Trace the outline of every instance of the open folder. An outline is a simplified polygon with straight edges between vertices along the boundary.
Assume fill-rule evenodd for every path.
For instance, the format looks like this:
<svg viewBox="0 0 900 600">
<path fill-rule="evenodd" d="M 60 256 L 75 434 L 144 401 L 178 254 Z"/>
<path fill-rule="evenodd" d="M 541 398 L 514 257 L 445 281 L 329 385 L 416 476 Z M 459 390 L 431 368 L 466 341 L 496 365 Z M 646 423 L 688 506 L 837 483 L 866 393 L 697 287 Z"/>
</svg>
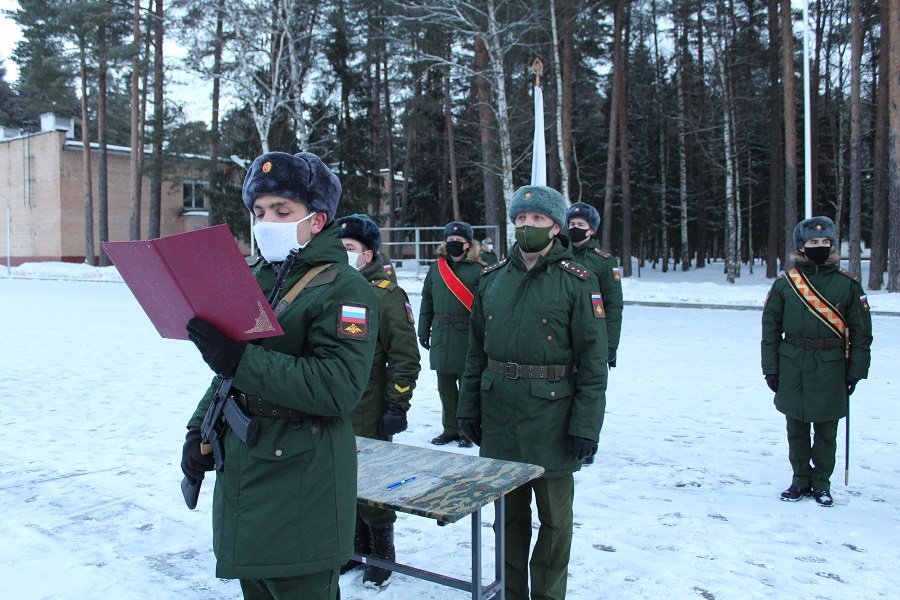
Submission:
<svg viewBox="0 0 900 600">
<path fill-rule="evenodd" d="M 150 240 L 107 242 L 101 244 L 125 282 L 162 337 L 187 340 L 186 323 L 194 316 L 204 319 L 234 339 L 243 340 L 282 335 L 283 331 L 227 226 L 220 225 Z"/>
</svg>

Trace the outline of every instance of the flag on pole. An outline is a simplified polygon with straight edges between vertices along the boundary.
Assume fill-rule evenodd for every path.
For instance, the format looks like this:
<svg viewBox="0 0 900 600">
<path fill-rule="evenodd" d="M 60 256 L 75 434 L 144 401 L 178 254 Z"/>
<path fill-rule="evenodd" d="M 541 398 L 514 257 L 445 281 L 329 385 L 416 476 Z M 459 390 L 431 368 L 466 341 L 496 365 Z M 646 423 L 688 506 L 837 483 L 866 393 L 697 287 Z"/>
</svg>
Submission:
<svg viewBox="0 0 900 600">
<path fill-rule="evenodd" d="M 532 66 L 532 69 L 536 76 L 536 82 L 534 88 L 534 125 L 533 154 L 531 178 L 531 185 L 537 185 L 546 186 L 546 153 L 544 133 L 544 112 L 542 92 L 540 85 L 540 78 L 542 71 L 542 62 L 537 58 Z"/>
</svg>

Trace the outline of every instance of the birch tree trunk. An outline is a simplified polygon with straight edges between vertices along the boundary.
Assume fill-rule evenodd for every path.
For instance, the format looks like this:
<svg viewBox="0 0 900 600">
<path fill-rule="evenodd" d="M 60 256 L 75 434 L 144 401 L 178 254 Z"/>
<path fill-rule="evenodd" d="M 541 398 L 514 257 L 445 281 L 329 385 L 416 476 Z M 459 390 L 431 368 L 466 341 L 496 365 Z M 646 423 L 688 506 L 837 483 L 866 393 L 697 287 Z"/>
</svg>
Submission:
<svg viewBox="0 0 900 600">
<path fill-rule="evenodd" d="M 488 47 L 491 58 L 491 64 L 495 88 L 495 98 L 497 110 L 498 132 L 500 140 L 501 160 L 501 171 L 504 205 L 501 210 L 502 214 L 511 200 L 514 192 L 512 155 L 505 78 L 505 69 L 503 63 L 503 55 L 496 16 L 494 0 L 488 0 Z M 507 227 L 507 247 L 512 247 L 515 241 L 514 229 Z"/>
<path fill-rule="evenodd" d="M 659 254 L 662 261 L 662 272 L 668 272 L 668 246 L 667 192 L 668 162 L 666 147 L 666 133 L 664 125 L 664 119 L 660 118 L 658 130 L 658 146 L 659 180 L 660 195 L 659 202 L 660 221 L 659 225 L 660 233 L 660 250 Z M 654 49 L 655 71 L 654 100 L 658 110 L 662 110 L 660 91 L 664 83 L 662 65 L 659 49 L 659 27 L 657 17 L 657 9 L 656 0 L 652 0 L 653 43 Z"/>
<path fill-rule="evenodd" d="M 221 87 L 222 55 L 223 49 L 223 20 L 224 0 L 219 0 L 216 11 L 216 31 L 213 43 L 213 64 L 212 75 L 213 83 L 211 99 L 211 124 L 210 159 L 208 183 L 209 192 L 217 191 L 219 183 L 219 166 L 218 162 L 220 138 L 219 116 Z M 208 225 L 214 225 L 212 206 L 208 206 Z"/>
<path fill-rule="evenodd" d="M 680 216 L 681 267 L 683 272 L 690 269 L 690 258 L 688 244 L 688 218 L 687 195 L 686 125 L 687 115 L 685 111 L 685 86 L 683 73 L 685 62 L 683 54 L 686 53 L 687 41 L 687 25 L 684 23 L 681 41 L 681 50 L 675 52 L 678 56 L 678 63 L 676 67 L 676 78 L 678 113 L 677 123 L 679 146 L 679 182 Z"/>
<path fill-rule="evenodd" d="M 792 231 L 797 221 L 797 152 L 794 77 L 793 39 L 791 5 L 790 0 L 781 0 L 782 35 L 783 105 L 784 114 L 785 180 L 785 217 L 783 234 L 785 253 L 785 258 L 789 257 L 793 251 Z"/>
<path fill-rule="evenodd" d="M 562 74 L 563 70 L 559 50 L 560 42 L 558 32 L 556 7 L 555 0 L 550 0 L 551 24 L 552 35 L 553 57 L 557 72 L 555 77 L 557 100 L 555 104 L 557 139 L 557 147 L 559 159 L 560 179 L 560 191 L 568 205 L 572 204 L 569 197 L 569 176 L 566 153 L 564 147 L 565 133 L 564 135 L 562 114 L 565 109 L 563 105 L 563 89 Z"/>
<path fill-rule="evenodd" d="M 385 108 L 385 149 L 388 177 L 386 185 L 388 198 L 388 203 L 389 213 L 387 223 L 390 228 L 396 226 L 396 216 L 395 209 L 396 205 L 394 175 L 393 136 L 393 131 L 394 123 L 390 91 L 389 64 L 388 53 L 385 46 L 385 52 L 383 52 L 383 84 Z M 388 234 L 388 241 L 390 241 L 390 234 Z"/>
</svg>

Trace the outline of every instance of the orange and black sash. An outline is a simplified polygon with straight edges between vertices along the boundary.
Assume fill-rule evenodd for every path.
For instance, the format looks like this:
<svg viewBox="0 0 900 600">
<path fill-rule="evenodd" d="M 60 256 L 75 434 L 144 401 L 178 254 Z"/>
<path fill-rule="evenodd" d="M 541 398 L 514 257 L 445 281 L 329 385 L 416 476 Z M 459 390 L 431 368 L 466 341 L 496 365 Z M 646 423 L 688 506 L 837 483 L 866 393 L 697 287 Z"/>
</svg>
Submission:
<svg viewBox="0 0 900 600">
<path fill-rule="evenodd" d="M 844 341 L 845 353 L 845 358 L 849 358 L 849 328 L 847 322 L 836 308 L 820 293 L 815 289 L 803 273 L 796 267 L 787 272 L 787 280 L 791 288 L 806 305 L 810 312 L 814 315 L 836 335 Z"/>
<path fill-rule="evenodd" d="M 438 257 L 438 264 L 439 272 L 444 283 L 457 299 L 471 312 L 474 296 L 472 292 L 463 284 L 450 267 L 445 257 Z"/>
</svg>

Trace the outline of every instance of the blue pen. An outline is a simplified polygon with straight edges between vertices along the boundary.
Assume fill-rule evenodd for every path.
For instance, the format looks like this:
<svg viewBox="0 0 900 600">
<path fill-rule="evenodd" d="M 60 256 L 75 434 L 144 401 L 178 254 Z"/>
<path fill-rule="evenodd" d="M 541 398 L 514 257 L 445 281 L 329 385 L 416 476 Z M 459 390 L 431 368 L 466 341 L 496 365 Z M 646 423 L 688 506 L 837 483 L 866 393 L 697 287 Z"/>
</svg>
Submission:
<svg viewBox="0 0 900 600">
<path fill-rule="evenodd" d="M 399 487 L 415 480 L 417 477 L 413 476 L 388 484 L 385 489 L 391 490 L 395 489 Z"/>
</svg>

